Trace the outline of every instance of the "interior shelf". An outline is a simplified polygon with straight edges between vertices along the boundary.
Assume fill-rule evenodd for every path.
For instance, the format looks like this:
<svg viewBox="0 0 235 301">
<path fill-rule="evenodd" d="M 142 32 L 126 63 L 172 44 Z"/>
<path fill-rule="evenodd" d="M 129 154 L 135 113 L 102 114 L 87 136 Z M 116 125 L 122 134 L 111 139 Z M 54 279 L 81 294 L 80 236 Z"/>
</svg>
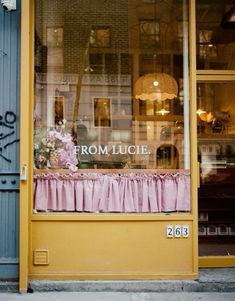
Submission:
<svg viewBox="0 0 235 301">
<path fill-rule="evenodd" d="M 198 222 L 202 225 L 203 224 L 209 224 L 207 225 L 212 224 L 218 224 L 220 225 L 227 224 L 225 225 L 230 224 L 228 225 L 232 224 L 235 224 L 235 220 L 209 220 L 207 221 L 200 221 Z"/>
</svg>

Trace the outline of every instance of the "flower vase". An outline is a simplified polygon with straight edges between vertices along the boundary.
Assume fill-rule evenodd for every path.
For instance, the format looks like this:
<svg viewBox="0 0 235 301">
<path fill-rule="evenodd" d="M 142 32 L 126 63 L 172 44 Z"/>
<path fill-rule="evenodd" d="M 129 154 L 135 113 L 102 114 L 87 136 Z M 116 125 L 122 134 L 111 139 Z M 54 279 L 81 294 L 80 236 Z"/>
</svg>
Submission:
<svg viewBox="0 0 235 301">
<path fill-rule="evenodd" d="M 64 164 L 61 164 L 60 158 L 59 155 L 59 151 L 57 150 L 50 153 L 49 163 L 49 167 L 52 168 L 57 169 L 64 168 Z"/>
</svg>

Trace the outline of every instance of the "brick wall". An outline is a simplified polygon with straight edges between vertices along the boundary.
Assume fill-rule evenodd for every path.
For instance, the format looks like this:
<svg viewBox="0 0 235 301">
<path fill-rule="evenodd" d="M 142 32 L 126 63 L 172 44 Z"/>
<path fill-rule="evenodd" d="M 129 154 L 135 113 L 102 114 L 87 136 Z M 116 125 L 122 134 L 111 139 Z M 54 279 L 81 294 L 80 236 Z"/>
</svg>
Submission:
<svg viewBox="0 0 235 301">
<path fill-rule="evenodd" d="M 84 55 L 89 43 L 91 28 L 102 27 L 110 27 L 110 47 L 104 48 L 90 48 L 89 53 L 93 53 L 106 54 L 104 59 L 106 64 L 106 73 L 117 73 L 118 69 L 118 62 L 121 60 L 117 53 L 128 53 L 129 46 L 128 37 L 128 1 L 124 0 L 115 1 L 79 0 L 72 0 L 68 1 L 58 0 L 35 0 L 37 18 L 36 19 L 36 30 L 37 38 L 40 42 L 42 46 L 47 46 L 47 27 L 63 27 L 63 57 L 64 67 L 61 71 L 65 73 L 80 73 L 79 70 L 89 63 L 89 56 Z M 41 54 L 42 69 L 45 73 L 45 67 L 46 61 L 45 57 L 47 54 L 44 47 L 44 54 L 41 50 Z M 127 73 L 128 62 L 123 55 L 122 61 L 125 61 L 121 69 L 123 73 Z M 116 55 L 111 56 L 114 52 Z"/>
</svg>

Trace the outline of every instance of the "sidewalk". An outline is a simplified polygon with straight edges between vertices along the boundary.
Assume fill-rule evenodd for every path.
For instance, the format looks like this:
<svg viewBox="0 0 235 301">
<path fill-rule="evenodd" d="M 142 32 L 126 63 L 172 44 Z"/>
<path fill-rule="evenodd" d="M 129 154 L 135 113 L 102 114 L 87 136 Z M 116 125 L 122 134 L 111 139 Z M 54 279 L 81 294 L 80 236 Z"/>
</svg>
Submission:
<svg viewBox="0 0 235 301">
<path fill-rule="evenodd" d="M 88 292 L 113 292 L 111 291 L 120 292 L 235 292 L 235 268 L 227 268 L 223 269 L 200 269 L 199 280 L 195 281 L 191 280 L 155 280 L 133 281 L 30 281 L 30 288 L 34 291 L 38 291 L 42 292 L 53 291 Z"/>
<path fill-rule="evenodd" d="M 39 280 L 30 281 L 29 285 L 30 291 L 35 292 L 109 292 L 141 293 L 168 293 L 179 292 L 177 293 L 186 292 L 235 292 L 235 268 L 221 268 L 219 269 L 200 269 L 199 280 L 194 281 L 192 280 L 159 280 L 129 281 L 53 281 Z M 18 291 L 18 283 L 0 282 L 0 292 L 13 291 Z M 235 295 L 233 300 L 235 300 Z"/>
<path fill-rule="evenodd" d="M 109 292 L 103 293 L 105 292 L 82 292 L 55 292 L 41 293 L 37 292 L 32 294 L 26 294 L 22 295 L 15 293 L 6 293 L 0 294 L 0 301 L 60 301 L 112 301 L 235 301 L 235 293 L 131 293 Z"/>
</svg>

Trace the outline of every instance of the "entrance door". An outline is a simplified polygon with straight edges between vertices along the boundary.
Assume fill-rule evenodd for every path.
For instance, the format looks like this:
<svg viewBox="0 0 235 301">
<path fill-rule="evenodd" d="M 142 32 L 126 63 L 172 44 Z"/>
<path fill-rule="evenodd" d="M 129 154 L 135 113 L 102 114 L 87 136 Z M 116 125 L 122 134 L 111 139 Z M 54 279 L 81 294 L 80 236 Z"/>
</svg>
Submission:
<svg viewBox="0 0 235 301">
<path fill-rule="evenodd" d="M 235 267 L 235 54 L 235 23 L 233 22 L 234 10 L 234 0 L 213 1 L 213 7 L 210 0 L 195 0 L 196 10 L 196 65 L 197 95 L 198 160 L 200 163 L 200 187 L 198 191 L 199 225 L 199 266 L 204 267 Z"/>
<path fill-rule="evenodd" d="M 210 80 L 198 82 L 197 88 L 198 102 L 198 150 L 200 166 L 200 175 L 201 181 L 198 195 L 199 219 L 199 256 L 209 256 L 213 258 L 215 262 L 210 266 L 222 266 L 226 263 L 225 259 L 229 259 L 227 266 L 235 266 L 235 81 L 223 81 L 223 76 L 218 80 L 214 81 Z"/>
<path fill-rule="evenodd" d="M 0 279 L 11 279 L 18 278 L 18 242 L 19 188 L 19 21 L 20 15 L 19 8 L 20 4 L 17 0 L 17 11 L 7 12 L 0 6 Z"/>
</svg>

